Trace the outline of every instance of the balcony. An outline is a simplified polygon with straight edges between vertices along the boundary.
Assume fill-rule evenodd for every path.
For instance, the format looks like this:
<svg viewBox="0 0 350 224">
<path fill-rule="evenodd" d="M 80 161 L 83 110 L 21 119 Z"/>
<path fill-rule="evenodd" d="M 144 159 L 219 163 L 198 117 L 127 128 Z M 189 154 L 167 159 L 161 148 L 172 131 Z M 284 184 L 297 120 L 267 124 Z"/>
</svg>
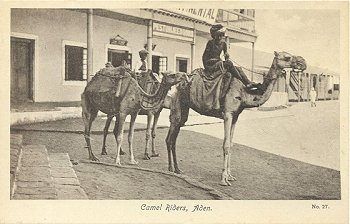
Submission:
<svg viewBox="0 0 350 224">
<path fill-rule="evenodd" d="M 229 28 L 236 29 L 247 32 L 255 34 L 255 10 L 251 9 L 219 9 L 217 15 L 216 22 L 224 24 Z"/>
</svg>

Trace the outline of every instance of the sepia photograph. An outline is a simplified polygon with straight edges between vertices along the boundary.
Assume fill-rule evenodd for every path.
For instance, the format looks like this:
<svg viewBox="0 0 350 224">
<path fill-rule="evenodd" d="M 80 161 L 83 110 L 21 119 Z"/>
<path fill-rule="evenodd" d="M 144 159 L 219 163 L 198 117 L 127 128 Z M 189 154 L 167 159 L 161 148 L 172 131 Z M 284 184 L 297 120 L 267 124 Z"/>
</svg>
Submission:
<svg viewBox="0 0 350 224">
<path fill-rule="evenodd" d="M 37 2 L 6 2 L 2 10 L 4 14 L 1 39 L 7 46 L 2 62 L 7 84 L 0 97 L 9 105 L 3 111 L 1 140 L 4 157 L 2 187 L 6 204 L 0 217 L 0 223 L 309 223 L 348 223 L 348 161 L 349 157 L 348 128 L 348 68 L 348 2 L 210 2 L 111 2 L 104 4 L 96 2 L 46 2 L 41 5 Z"/>
</svg>

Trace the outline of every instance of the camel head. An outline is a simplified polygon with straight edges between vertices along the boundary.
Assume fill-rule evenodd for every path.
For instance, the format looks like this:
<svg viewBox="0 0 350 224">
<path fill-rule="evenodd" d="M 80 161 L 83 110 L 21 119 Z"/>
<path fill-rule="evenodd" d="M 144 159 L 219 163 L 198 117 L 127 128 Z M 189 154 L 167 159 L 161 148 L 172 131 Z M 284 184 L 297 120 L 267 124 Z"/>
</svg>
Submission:
<svg viewBox="0 0 350 224">
<path fill-rule="evenodd" d="M 286 52 L 276 52 L 275 50 L 274 55 L 275 55 L 274 59 L 274 63 L 277 67 L 281 69 L 290 68 L 300 70 L 305 70 L 307 66 L 304 58 L 300 56 L 295 56 L 290 54 Z"/>
<path fill-rule="evenodd" d="M 187 73 L 181 72 L 175 72 L 177 73 L 167 71 L 166 72 L 162 72 L 163 77 L 162 79 L 162 83 L 166 85 L 171 86 L 175 85 L 184 80 L 188 80 L 188 76 Z"/>
</svg>

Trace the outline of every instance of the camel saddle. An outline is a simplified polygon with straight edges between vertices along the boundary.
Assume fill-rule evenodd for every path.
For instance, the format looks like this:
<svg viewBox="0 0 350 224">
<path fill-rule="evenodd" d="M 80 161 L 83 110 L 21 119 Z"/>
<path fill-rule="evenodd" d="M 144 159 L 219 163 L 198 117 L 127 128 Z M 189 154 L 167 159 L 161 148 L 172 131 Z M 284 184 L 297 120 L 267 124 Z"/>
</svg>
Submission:
<svg viewBox="0 0 350 224">
<path fill-rule="evenodd" d="M 146 93 L 151 94 L 151 95 L 155 93 L 159 87 L 160 83 L 161 80 L 153 74 L 152 70 L 147 70 L 149 71 L 142 72 L 137 76 L 137 80 L 140 86 Z M 149 100 L 145 97 L 143 97 L 141 103 L 141 105 L 145 108 L 151 108 L 154 106 L 154 102 L 151 100 Z M 146 115 L 147 113 L 147 111 L 142 110 L 138 113 L 141 115 Z"/>
<path fill-rule="evenodd" d="M 193 104 L 195 110 L 198 111 L 208 112 L 208 113 L 216 111 L 221 111 L 222 106 L 224 98 L 229 88 L 231 80 L 231 74 L 226 69 L 210 72 L 202 68 L 198 68 L 192 72 L 193 76 L 192 82 L 190 90 L 192 96 L 196 96 L 197 102 L 190 102 Z"/>
<path fill-rule="evenodd" d="M 115 68 L 113 67 L 108 68 L 104 68 L 97 72 L 91 81 L 94 80 L 94 82 L 89 82 L 86 88 L 87 91 L 91 91 L 103 93 L 103 92 L 107 92 L 112 90 L 116 92 L 115 93 L 116 97 L 119 97 L 120 93 L 121 86 L 122 80 L 123 79 L 131 76 L 127 69 L 122 66 L 120 66 Z"/>
</svg>

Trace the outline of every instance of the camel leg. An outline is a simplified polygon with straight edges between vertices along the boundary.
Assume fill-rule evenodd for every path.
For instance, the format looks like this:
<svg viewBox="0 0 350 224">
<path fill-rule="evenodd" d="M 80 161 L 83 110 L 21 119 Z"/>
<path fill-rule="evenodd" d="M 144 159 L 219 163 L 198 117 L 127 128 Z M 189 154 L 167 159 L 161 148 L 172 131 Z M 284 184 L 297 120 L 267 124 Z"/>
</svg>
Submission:
<svg viewBox="0 0 350 224">
<path fill-rule="evenodd" d="M 124 127 L 126 115 L 121 113 L 119 113 L 117 120 L 116 118 L 115 126 L 113 131 L 117 144 L 116 158 L 115 161 L 116 165 L 121 165 L 120 160 L 120 151 L 123 138 Z"/>
<path fill-rule="evenodd" d="M 232 114 L 229 112 L 225 112 L 224 117 L 224 141 L 223 145 L 224 159 L 224 163 L 222 177 L 220 184 L 220 185 L 227 186 L 231 185 L 228 180 L 229 179 L 228 168 L 228 162 L 230 150 L 231 142 L 230 144 L 231 139 L 230 138 L 231 136 L 230 131 L 231 133 L 232 119 Z"/>
<path fill-rule="evenodd" d="M 133 152 L 133 140 L 134 130 L 135 122 L 137 115 L 137 113 L 132 113 L 134 114 L 131 114 L 130 124 L 129 131 L 128 139 L 129 147 L 130 156 L 130 160 L 129 164 L 134 165 L 138 164 L 139 163 L 135 160 Z"/>
<path fill-rule="evenodd" d="M 181 174 L 182 172 L 178 167 L 176 153 L 176 140 L 178 136 L 180 129 L 181 125 L 179 124 L 175 126 L 173 135 L 173 139 L 174 139 L 172 147 L 171 147 L 173 159 L 174 165 L 175 173 Z"/>
<path fill-rule="evenodd" d="M 84 132 L 84 137 L 86 142 L 89 155 L 89 160 L 96 161 L 98 161 L 97 157 L 93 154 L 91 146 L 90 137 L 92 123 L 96 117 L 98 112 L 98 111 L 90 107 L 85 96 L 83 94 L 82 96 L 82 116 L 84 124 L 85 129 Z"/>
<path fill-rule="evenodd" d="M 113 116 L 107 116 L 106 124 L 105 124 L 103 136 L 103 142 L 101 155 L 107 155 L 106 146 L 106 138 L 108 134 L 108 130 L 111 122 L 113 118 Z"/>
<path fill-rule="evenodd" d="M 154 115 L 153 123 L 152 132 L 152 152 L 151 157 L 159 157 L 159 153 L 156 153 L 155 147 L 155 143 L 156 133 L 157 125 L 160 114 L 160 112 L 159 112 Z"/>
<path fill-rule="evenodd" d="M 147 116 L 147 121 L 146 138 L 145 149 L 144 158 L 142 159 L 146 160 L 150 160 L 149 153 L 148 155 L 149 144 L 151 133 L 151 123 L 153 118 L 153 114 L 152 113 L 148 113 Z"/>
<path fill-rule="evenodd" d="M 233 142 L 234 132 L 237 120 L 238 120 L 238 115 L 235 115 L 232 120 L 231 132 L 230 133 L 231 137 L 230 135 L 231 143 L 231 150 L 233 147 Z M 228 180 L 231 181 L 235 181 L 236 179 L 231 173 L 231 156 L 232 152 L 230 151 L 229 150 L 228 159 Z"/>
<path fill-rule="evenodd" d="M 170 172 L 174 172 L 174 170 L 172 164 L 172 156 L 174 157 L 175 155 L 175 158 L 173 158 L 174 162 L 174 166 L 176 174 L 177 173 L 181 173 L 181 172 L 178 167 L 176 160 L 176 154 L 175 150 L 176 140 L 180 127 L 180 123 L 171 123 L 170 126 L 167 137 L 166 138 L 166 142 L 168 154 L 168 169 Z"/>
<path fill-rule="evenodd" d="M 109 117 L 106 122 L 105 130 L 106 128 L 107 127 L 107 131 L 103 134 L 107 133 L 106 134 L 104 137 L 104 141 L 105 141 L 108 133 L 109 126 L 110 124 L 108 124 L 108 128 L 107 125 Z M 118 116 L 115 116 L 116 121 L 115 122 L 115 126 L 118 126 L 119 122 L 118 124 L 119 121 Z M 126 154 L 123 150 L 121 146 L 120 151 L 120 155 L 124 155 Z M 111 120 L 114 118 L 112 116 Z M 111 121 L 109 121 L 109 123 L 111 123 Z M 105 145 L 104 146 L 105 148 Z M 107 152 L 106 153 L 107 155 Z"/>
</svg>

